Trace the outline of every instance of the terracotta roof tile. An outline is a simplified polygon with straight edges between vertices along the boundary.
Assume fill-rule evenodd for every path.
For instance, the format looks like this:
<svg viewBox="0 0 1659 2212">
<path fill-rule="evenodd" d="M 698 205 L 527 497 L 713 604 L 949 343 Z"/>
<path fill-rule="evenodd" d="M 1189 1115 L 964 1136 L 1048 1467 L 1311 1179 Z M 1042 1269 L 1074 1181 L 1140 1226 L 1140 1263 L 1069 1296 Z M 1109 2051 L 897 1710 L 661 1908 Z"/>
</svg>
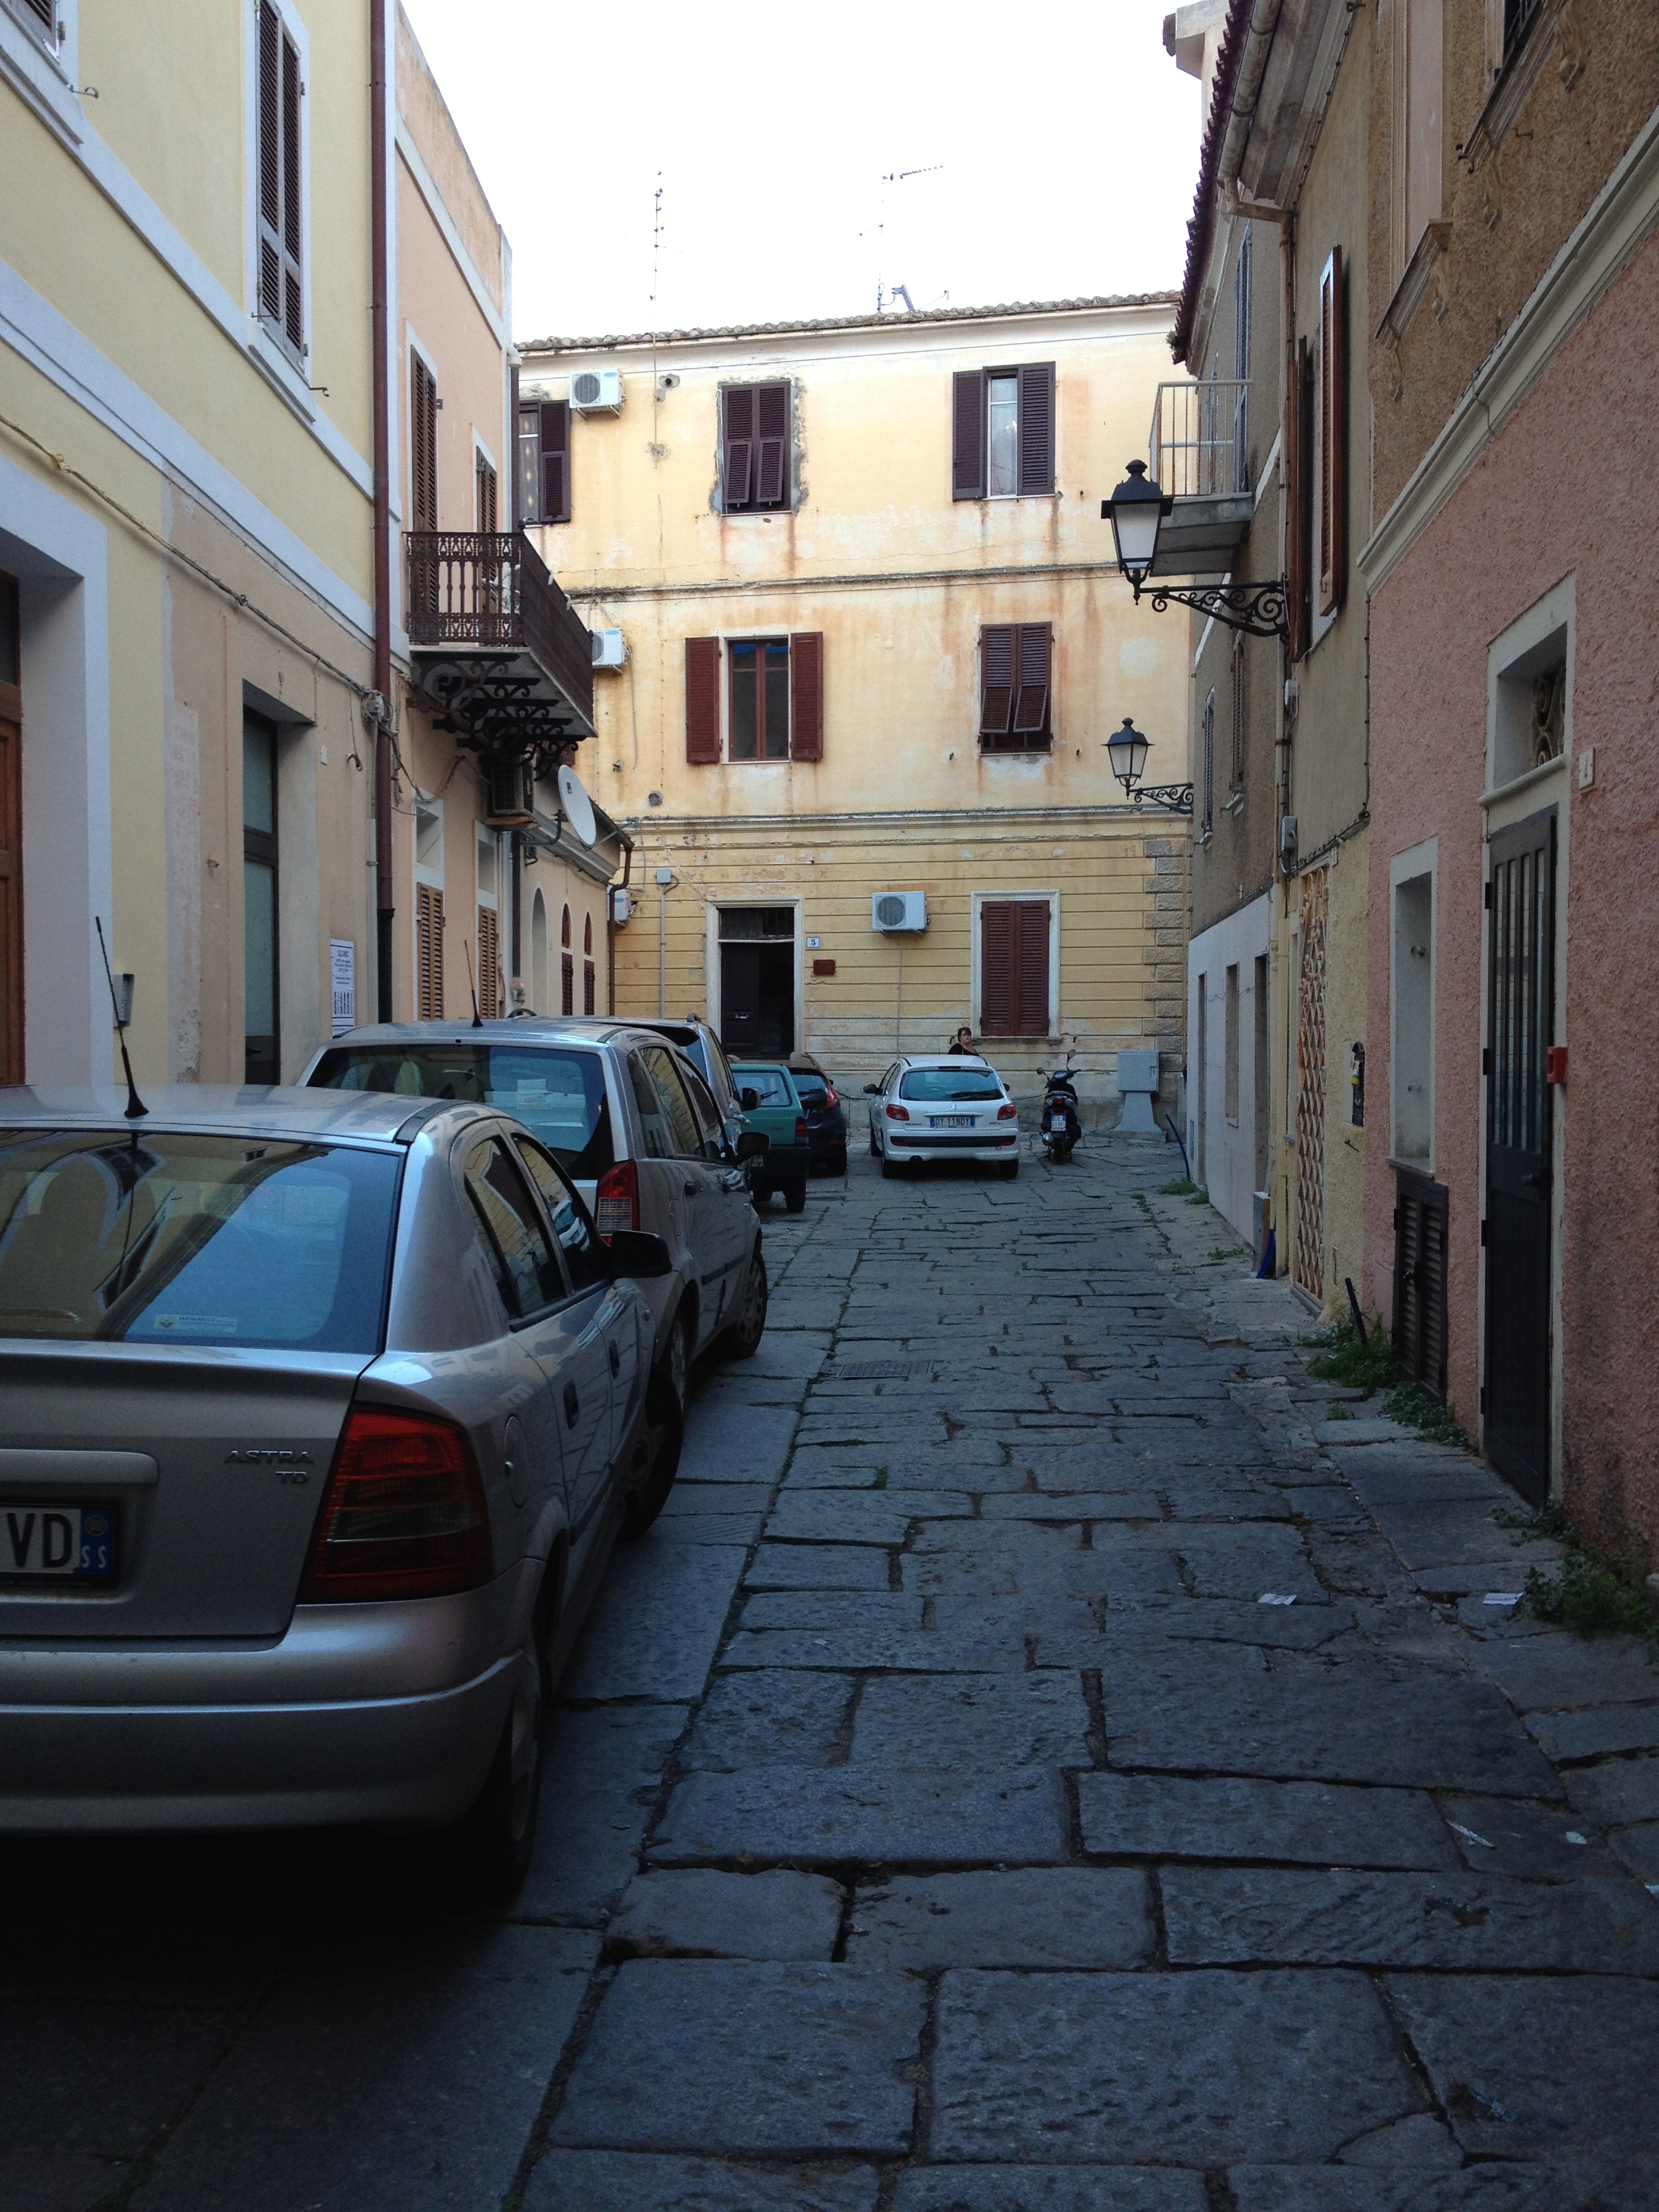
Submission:
<svg viewBox="0 0 1659 2212">
<path fill-rule="evenodd" d="M 1174 304 L 1182 296 L 1172 290 L 1132 295 L 1088 296 L 1036 302 L 1019 302 L 971 307 L 930 309 L 913 313 L 871 314 L 715 327 L 701 327 L 576 337 L 554 337 L 515 342 L 521 356 L 599 351 L 649 345 L 738 337 L 754 337 L 981 320 L 1048 313 Z"/>
</svg>

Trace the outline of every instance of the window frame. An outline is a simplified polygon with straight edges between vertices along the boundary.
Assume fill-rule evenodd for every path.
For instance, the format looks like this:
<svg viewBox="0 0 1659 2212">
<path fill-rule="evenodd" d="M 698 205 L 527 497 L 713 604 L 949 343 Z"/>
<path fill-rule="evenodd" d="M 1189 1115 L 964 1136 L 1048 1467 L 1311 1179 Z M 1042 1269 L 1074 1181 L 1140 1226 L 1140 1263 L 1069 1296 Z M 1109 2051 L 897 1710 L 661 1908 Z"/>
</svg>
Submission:
<svg viewBox="0 0 1659 2212">
<path fill-rule="evenodd" d="M 1058 362 L 1053 361 L 988 364 L 953 372 L 951 414 L 952 455 L 952 497 L 955 501 L 1001 502 L 1025 498 L 1057 498 L 1060 495 L 1058 382 Z M 1014 491 L 993 493 L 990 489 L 990 387 L 993 380 L 1010 378 L 1016 380 Z M 1046 379 L 1048 452 L 1045 484 L 1024 483 L 1026 380 L 1039 374 Z M 977 379 L 977 454 L 971 471 L 963 457 L 962 404 L 964 385 L 969 389 Z M 968 488 L 963 477 L 971 471 L 976 477 L 974 488 Z"/>
<path fill-rule="evenodd" d="M 486 1127 L 480 1132 L 470 1133 L 456 1148 L 463 1203 L 487 1261 L 494 1249 L 491 1274 L 510 1334 L 535 1324 L 570 1298 L 573 1292 L 562 1255 L 529 1169 L 520 1159 L 508 1132 L 501 1127 Z M 503 1287 L 503 1272 L 510 1278 L 511 1266 L 473 1186 L 471 1161 L 484 1146 L 493 1146 L 507 1161 L 531 1203 L 531 1222 L 539 1231 L 560 1288 L 555 1296 L 545 1295 L 547 1285 L 539 1270 L 538 1287 L 544 1294 L 538 1304 L 515 1311 Z"/>
<path fill-rule="evenodd" d="M 718 512 L 727 515 L 787 513 L 795 506 L 797 472 L 795 465 L 796 422 L 796 379 L 773 376 L 750 380 L 734 380 L 716 386 L 717 477 Z M 781 445 L 781 477 L 779 497 L 767 501 L 759 496 L 760 449 L 763 442 L 759 426 L 760 393 L 779 390 L 783 391 L 785 416 Z M 734 392 L 755 393 L 753 425 L 748 440 L 732 437 L 728 426 L 728 395 Z M 750 448 L 745 459 L 750 491 L 741 499 L 732 500 L 728 490 L 733 447 L 741 446 Z"/>
<path fill-rule="evenodd" d="M 970 894 L 970 991 L 971 1025 L 975 1036 L 1002 1036 L 984 1029 L 983 930 L 981 910 L 985 904 L 1047 902 L 1049 909 L 1048 1005 L 1048 1040 L 1057 1040 L 1065 1033 L 1060 1002 L 1061 895 L 1058 888 L 976 890 Z M 1033 1033 L 1021 1033 L 1036 1042 Z"/>
<path fill-rule="evenodd" d="M 790 760 L 793 713 L 793 654 L 792 636 L 787 633 L 724 638 L 726 670 L 722 690 L 723 752 L 726 763 L 735 765 L 787 765 Z M 751 652 L 757 655 L 754 670 L 754 724 L 756 751 L 738 756 L 733 750 L 737 717 L 738 653 Z M 769 736 L 766 696 L 769 690 L 765 655 L 779 645 L 783 648 L 784 719 L 781 753 L 766 750 Z"/>
<path fill-rule="evenodd" d="M 442 411 L 442 397 L 435 363 L 430 352 L 410 329 L 406 331 L 407 374 L 405 382 L 408 426 L 406 441 L 408 502 L 408 526 L 411 532 L 437 532 L 441 526 L 441 472 L 440 466 L 439 417 Z M 416 368 L 427 380 L 430 389 L 430 434 L 426 475 L 430 495 L 429 505 L 423 502 L 420 479 L 417 420 L 422 410 L 417 404 Z"/>
<path fill-rule="evenodd" d="M 263 357 L 299 380 L 302 390 L 308 390 L 313 319 L 312 271 L 313 246 L 312 164 L 309 138 L 311 62 L 308 29 L 290 0 L 255 0 L 245 52 L 245 169 L 246 299 L 252 341 Z M 278 24 L 279 68 L 282 40 L 286 37 L 296 56 L 298 83 L 297 140 L 299 247 L 296 263 L 300 331 L 297 345 L 289 339 L 285 313 L 274 319 L 265 312 L 262 278 L 264 231 L 262 166 L 263 144 L 262 23 L 267 7 Z M 279 91 L 277 124 L 280 163 L 283 112 Z"/>
<path fill-rule="evenodd" d="M 1021 757 L 1049 752 L 1054 744 L 1054 710 L 1055 637 L 1053 623 L 981 623 L 977 652 L 977 743 L 981 757 Z M 1004 630 L 1009 633 L 1007 684 L 992 684 L 991 636 Z M 1043 633 L 1044 680 L 1040 684 L 1030 679 L 1026 662 L 1028 633 Z M 1042 692 L 1041 720 L 1036 726 L 1019 727 L 1028 693 Z M 987 727 L 994 716 L 988 703 L 994 691 L 1008 693 L 1005 727 Z"/>
</svg>

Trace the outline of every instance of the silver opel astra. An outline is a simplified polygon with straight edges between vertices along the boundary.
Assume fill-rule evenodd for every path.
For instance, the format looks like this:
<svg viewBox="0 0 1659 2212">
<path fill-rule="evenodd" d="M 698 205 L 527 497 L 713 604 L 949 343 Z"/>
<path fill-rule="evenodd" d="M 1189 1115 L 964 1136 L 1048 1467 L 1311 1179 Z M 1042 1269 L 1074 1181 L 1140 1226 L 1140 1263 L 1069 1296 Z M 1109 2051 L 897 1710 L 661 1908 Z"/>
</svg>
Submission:
<svg viewBox="0 0 1659 2212">
<path fill-rule="evenodd" d="M 481 1888 L 507 1888 L 529 1862 L 547 1695 L 615 1536 L 647 1526 L 672 1484 L 679 1448 L 679 1403 L 652 1386 L 652 1312 L 634 1280 L 668 1267 L 660 1239 L 621 1232 L 606 1246 L 560 1167 L 525 1129 L 495 1110 L 368 1093 L 193 1087 L 149 1091 L 140 1119 L 118 1090 L 0 1090 L 0 1829 L 36 1832 L 380 1822 L 446 1826 Z"/>
</svg>

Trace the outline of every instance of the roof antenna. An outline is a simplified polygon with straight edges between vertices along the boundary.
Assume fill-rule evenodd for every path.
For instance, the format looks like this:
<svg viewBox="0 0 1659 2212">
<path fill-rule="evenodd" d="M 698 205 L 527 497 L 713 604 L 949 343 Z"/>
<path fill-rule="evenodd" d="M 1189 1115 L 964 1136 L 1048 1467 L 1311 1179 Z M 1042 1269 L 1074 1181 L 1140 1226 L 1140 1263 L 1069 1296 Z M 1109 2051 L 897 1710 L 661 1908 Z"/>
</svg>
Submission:
<svg viewBox="0 0 1659 2212">
<path fill-rule="evenodd" d="M 471 1026 L 476 1029 L 483 1027 L 480 1013 L 474 975 L 471 946 L 463 939 L 463 950 L 465 956 L 469 978 L 469 986 L 473 1009 L 473 1019 Z"/>
<path fill-rule="evenodd" d="M 128 1095 L 124 1117 L 134 1121 L 147 1116 L 148 1109 L 137 1094 L 125 1037 L 125 1023 L 122 1018 L 100 918 L 94 916 L 105 968 Z"/>
</svg>

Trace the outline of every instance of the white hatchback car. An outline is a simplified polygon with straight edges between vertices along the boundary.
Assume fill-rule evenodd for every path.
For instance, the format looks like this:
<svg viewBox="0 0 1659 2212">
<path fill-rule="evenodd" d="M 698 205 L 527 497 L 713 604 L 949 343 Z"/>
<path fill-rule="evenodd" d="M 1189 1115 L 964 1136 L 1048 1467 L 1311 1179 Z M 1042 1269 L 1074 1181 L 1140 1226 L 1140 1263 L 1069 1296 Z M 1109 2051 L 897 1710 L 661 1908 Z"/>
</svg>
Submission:
<svg viewBox="0 0 1659 2212">
<path fill-rule="evenodd" d="M 995 1164 L 1005 1179 L 1018 1175 L 1018 1111 L 997 1072 L 982 1059 L 962 1054 L 898 1058 L 877 1084 L 864 1086 L 869 1097 L 870 1152 L 882 1161 L 884 1176 L 930 1161 L 965 1161 Z"/>
</svg>

